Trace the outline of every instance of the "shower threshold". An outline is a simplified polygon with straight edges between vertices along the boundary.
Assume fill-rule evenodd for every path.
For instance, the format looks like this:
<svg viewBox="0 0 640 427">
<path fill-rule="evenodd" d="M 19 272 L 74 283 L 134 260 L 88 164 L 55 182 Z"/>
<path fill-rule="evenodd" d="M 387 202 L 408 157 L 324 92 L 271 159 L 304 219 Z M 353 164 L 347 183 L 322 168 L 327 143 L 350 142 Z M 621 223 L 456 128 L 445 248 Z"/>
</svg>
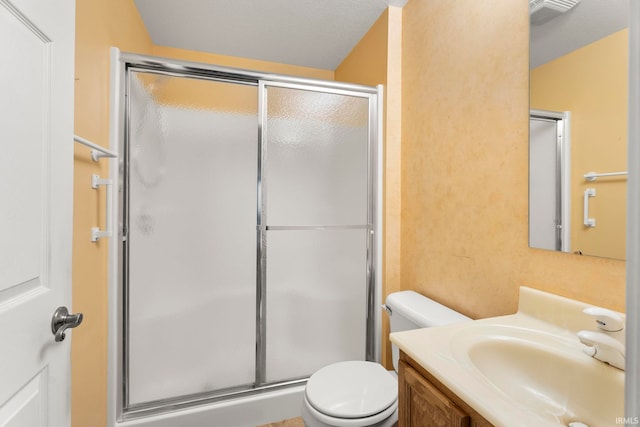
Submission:
<svg viewBox="0 0 640 427">
<path fill-rule="evenodd" d="M 300 387 L 304 388 L 308 378 L 303 378 L 272 384 L 268 384 L 256 387 L 241 386 L 208 392 L 196 393 L 167 399 L 163 399 L 137 404 L 131 404 L 123 414 L 121 419 L 124 421 L 173 412 L 206 405 L 210 405 L 240 399 L 248 399 L 291 388 Z"/>
</svg>

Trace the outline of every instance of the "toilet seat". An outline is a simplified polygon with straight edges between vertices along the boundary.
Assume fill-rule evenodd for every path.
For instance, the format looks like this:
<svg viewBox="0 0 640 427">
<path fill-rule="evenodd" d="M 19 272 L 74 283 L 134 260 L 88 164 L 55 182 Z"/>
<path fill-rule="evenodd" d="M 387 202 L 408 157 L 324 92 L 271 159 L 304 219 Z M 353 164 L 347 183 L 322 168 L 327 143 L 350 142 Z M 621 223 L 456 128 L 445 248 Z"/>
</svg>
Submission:
<svg viewBox="0 0 640 427">
<path fill-rule="evenodd" d="M 324 367 L 312 375 L 308 380 L 305 392 L 305 399 L 308 403 L 309 408 L 315 417 L 326 422 L 331 425 L 360 426 L 371 425 L 384 419 L 392 414 L 397 409 L 397 381 L 391 374 L 378 363 L 362 361 L 349 361 L 337 363 Z"/>
<path fill-rule="evenodd" d="M 369 417 L 361 418 L 341 418 L 331 417 L 316 410 L 308 401 L 306 395 L 303 398 L 303 403 L 302 416 L 307 427 L 373 427 L 397 427 L 396 423 L 398 418 L 397 413 L 397 401 L 381 413 Z"/>
</svg>

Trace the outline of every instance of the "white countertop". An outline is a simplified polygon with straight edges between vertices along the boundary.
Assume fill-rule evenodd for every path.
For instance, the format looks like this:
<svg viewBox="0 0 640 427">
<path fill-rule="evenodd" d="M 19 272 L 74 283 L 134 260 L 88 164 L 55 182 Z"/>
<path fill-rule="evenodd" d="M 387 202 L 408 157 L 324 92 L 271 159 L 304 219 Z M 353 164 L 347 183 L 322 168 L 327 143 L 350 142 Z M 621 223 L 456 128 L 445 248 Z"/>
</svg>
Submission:
<svg viewBox="0 0 640 427">
<path fill-rule="evenodd" d="M 612 396 L 606 419 L 596 413 L 598 408 L 581 408 L 577 411 L 575 403 L 568 402 L 566 406 L 557 404 L 558 393 L 552 405 L 543 395 L 536 396 L 536 390 L 528 390 L 534 397 L 529 403 L 515 397 L 486 377 L 468 355 L 470 350 L 479 343 L 526 343 L 523 349 L 533 348 L 532 355 L 549 353 L 536 353 L 536 349 L 549 350 L 559 355 L 561 360 L 570 368 L 577 365 L 606 379 L 607 383 L 614 383 L 613 393 L 617 395 L 619 382 L 624 380 L 624 372 L 589 357 L 582 352 L 583 346 L 575 335 L 578 330 L 594 330 L 594 320 L 581 312 L 591 305 L 522 286 L 520 292 L 519 308 L 516 314 L 472 321 L 445 326 L 393 333 L 389 336 L 392 342 L 496 427 L 539 427 L 565 425 L 569 422 L 581 420 L 575 412 L 579 412 L 591 420 L 589 427 L 595 427 L 593 423 L 611 426 L 616 423 L 613 413 L 620 417 L 624 416 L 621 409 L 618 415 L 618 398 L 623 400 L 623 396 Z M 490 349 L 483 363 L 497 365 L 490 368 L 499 375 L 501 360 L 497 353 L 494 362 Z M 528 386 L 527 380 L 535 383 L 536 379 L 519 378 L 515 376 L 512 383 Z M 544 358 L 531 360 L 534 367 L 539 359 L 541 364 L 545 363 Z M 565 391 L 568 400 L 574 391 Z M 549 365 L 549 369 L 563 369 L 553 367 Z M 564 368 L 558 375 L 566 373 Z"/>
</svg>

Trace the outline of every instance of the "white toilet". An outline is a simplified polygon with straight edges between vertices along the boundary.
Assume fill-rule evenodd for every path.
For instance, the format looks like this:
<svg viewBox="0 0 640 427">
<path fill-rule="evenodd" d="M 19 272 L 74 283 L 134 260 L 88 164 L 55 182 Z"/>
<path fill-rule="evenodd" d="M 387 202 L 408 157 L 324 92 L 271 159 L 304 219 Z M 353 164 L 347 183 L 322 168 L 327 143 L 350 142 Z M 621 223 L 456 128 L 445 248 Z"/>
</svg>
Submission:
<svg viewBox="0 0 640 427">
<path fill-rule="evenodd" d="M 388 371 L 378 363 L 363 361 L 349 361 L 332 364 L 317 371 L 308 380 L 304 396 L 302 415 L 306 427 L 391 427 L 397 423 L 397 399 L 398 395 L 397 376 L 399 349 L 392 345 L 394 371 Z M 402 291 L 388 295 L 385 304 L 390 317 L 390 332 L 445 325 L 470 320 L 469 318 L 413 291 Z"/>
</svg>

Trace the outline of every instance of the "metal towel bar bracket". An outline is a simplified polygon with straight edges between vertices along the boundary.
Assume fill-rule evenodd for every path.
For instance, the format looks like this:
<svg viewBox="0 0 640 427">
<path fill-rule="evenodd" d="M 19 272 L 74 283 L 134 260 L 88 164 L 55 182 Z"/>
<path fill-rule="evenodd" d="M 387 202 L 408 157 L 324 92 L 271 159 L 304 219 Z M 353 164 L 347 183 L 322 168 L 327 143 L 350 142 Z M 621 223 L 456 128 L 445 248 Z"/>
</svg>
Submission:
<svg viewBox="0 0 640 427">
<path fill-rule="evenodd" d="M 112 218 L 111 205 L 113 181 L 112 179 L 103 179 L 97 174 L 92 175 L 91 186 L 93 189 L 97 189 L 101 186 L 106 186 L 106 220 L 105 229 L 101 231 L 99 227 L 91 227 L 91 242 L 97 242 L 100 238 L 112 236 Z"/>
<path fill-rule="evenodd" d="M 97 189 L 101 186 L 106 186 L 106 221 L 105 228 L 103 231 L 98 227 L 91 227 L 91 242 L 97 242 L 100 238 L 111 237 L 113 228 L 112 209 L 111 210 L 112 194 L 113 180 L 101 178 L 99 175 L 93 174 L 91 181 L 91 186 L 93 189 Z M 91 158 L 96 162 L 101 158 L 118 158 L 118 154 L 88 140 L 74 134 L 74 141 L 91 148 Z"/>
<path fill-rule="evenodd" d="M 589 218 L 589 199 L 596 196 L 596 190 L 593 188 L 587 188 L 584 192 L 584 215 L 583 222 L 586 227 L 592 228 L 596 226 L 596 222 L 595 218 Z"/>
</svg>

